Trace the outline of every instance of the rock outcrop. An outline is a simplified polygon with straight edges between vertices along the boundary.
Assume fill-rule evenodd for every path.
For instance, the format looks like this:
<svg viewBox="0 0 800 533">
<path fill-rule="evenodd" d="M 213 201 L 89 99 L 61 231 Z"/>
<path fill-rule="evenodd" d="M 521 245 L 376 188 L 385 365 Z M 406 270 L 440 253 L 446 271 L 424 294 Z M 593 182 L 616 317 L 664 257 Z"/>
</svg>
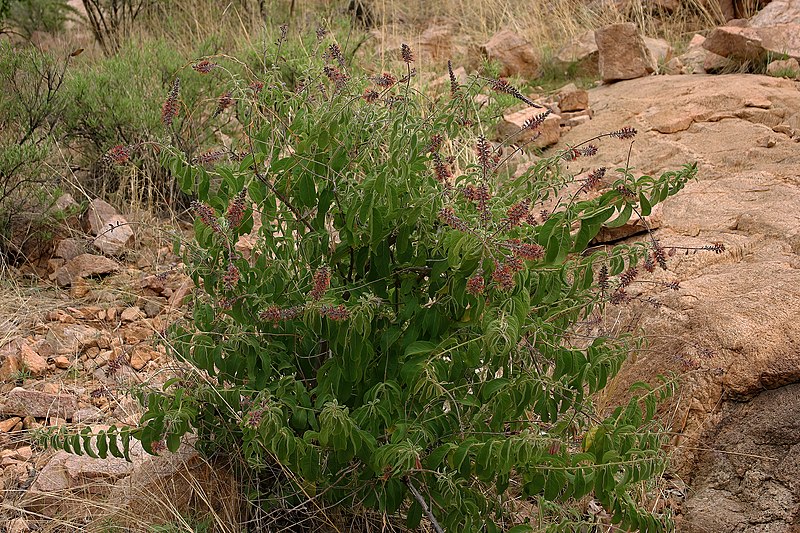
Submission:
<svg viewBox="0 0 800 533">
<path fill-rule="evenodd" d="M 628 361 L 617 379 L 613 401 L 619 401 L 631 383 L 675 372 L 684 375 L 668 419 L 676 435 L 675 469 L 689 485 L 679 531 L 766 531 L 784 533 L 796 531 L 800 500 L 796 482 L 800 469 L 796 461 L 798 390 L 800 379 L 800 327 L 800 221 L 800 141 L 795 124 L 800 123 L 800 92 L 793 81 L 757 75 L 653 76 L 604 86 L 590 91 L 594 119 L 565 133 L 561 141 L 570 144 L 627 125 L 639 129 L 630 160 L 637 173 L 655 175 L 693 161 L 699 164 L 698 179 L 662 205 L 660 228 L 653 234 L 665 248 L 725 243 L 725 253 L 676 254 L 655 280 L 680 281 L 679 291 L 638 289 L 662 302 L 660 309 L 620 306 L 620 321 L 632 328 L 641 327 L 650 340 L 647 348 Z M 613 168 L 625 165 L 629 143 L 602 143 L 597 163 Z"/>
</svg>

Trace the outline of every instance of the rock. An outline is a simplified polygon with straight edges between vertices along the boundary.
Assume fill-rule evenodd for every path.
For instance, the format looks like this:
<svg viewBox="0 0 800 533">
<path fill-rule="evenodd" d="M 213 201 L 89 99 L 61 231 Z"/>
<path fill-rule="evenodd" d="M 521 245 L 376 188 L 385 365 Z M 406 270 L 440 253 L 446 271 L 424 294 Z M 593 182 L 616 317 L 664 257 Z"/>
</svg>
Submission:
<svg viewBox="0 0 800 533">
<path fill-rule="evenodd" d="M 755 29 L 730 26 L 721 26 L 713 29 L 703 43 L 703 47 L 713 53 L 726 58 L 735 58 L 741 60 L 757 60 L 763 55 L 763 49 L 759 35 Z"/>
<path fill-rule="evenodd" d="M 62 287 L 68 287 L 79 279 L 88 277 L 101 276 L 119 271 L 119 265 L 114 260 L 101 256 L 86 253 L 78 256 L 67 262 L 52 275 L 50 279 L 55 279 L 58 285 Z"/>
<path fill-rule="evenodd" d="M 605 26 L 595 31 L 595 38 L 599 51 L 599 68 L 602 79 L 606 82 L 639 78 L 653 73 L 656 69 L 653 59 L 634 23 L 621 23 Z"/>
<path fill-rule="evenodd" d="M 144 298 L 140 299 L 142 307 L 144 313 L 148 318 L 152 318 L 159 315 L 166 306 L 166 300 L 162 298 L 154 297 Z"/>
<path fill-rule="evenodd" d="M 24 342 L 21 338 L 16 338 L 4 344 L 0 349 L 0 381 L 6 382 L 16 378 L 21 370 L 22 367 L 19 355 L 20 346 Z"/>
<path fill-rule="evenodd" d="M 516 76 L 533 78 L 538 75 L 540 66 L 536 51 L 530 43 L 518 34 L 510 30 L 502 30 L 491 37 L 489 41 L 481 49 L 488 60 L 500 62 L 501 66 L 500 76 Z"/>
<path fill-rule="evenodd" d="M 599 73 L 599 51 L 595 39 L 595 33 L 592 29 L 585 32 L 562 47 L 557 53 L 555 58 L 562 69 L 566 69 L 572 65 L 576 65 L 579 71 L 587 75 L 591 75 Z"/>
<path fill-rule="evenodd" d="M 677 75 L 684 74 L 685 65 L 680 57 L 674 57 L 667 62 L 662 70 L 662 73 L 668 75 Z"/>
<path fill-rule="evenodd" d="M 26 343 L 22 343 L 20 347 L 19 358 L 22 369 L 34 377 L 39 377 L 45 374 L 48 369 L 47 361 L 37 353 Z"/>
<path fill-rule="evenodd" d="M 0 422 L 0 433 L 7 433 L 13 430 L 14 427 L 23 420 L 19 417 L 14 416 Z"/>
<path fill-rule="evenodd" d="M 644 42 L 653 59 L 653 62 L 656 66 L 664 64 L 672 58 L 673 54 L 673 49 L 669 42 L 663 39 L 660 39 L 648 37 L 643 37 Z"/>
<path fill-rule="evenodd" d="M 719 254 L 706 252 L 668 257 L 668 271 L 658 270 L 644 279 L 681 282 L 679 291 L 631 286 L 635 294 L 654 297 L 664 305 L 658 310 L 640 304 L 613 307 L 616 319 L 628 330 L 643 328 L 648 347 L 629 359 L 615 379 L 614 391 L 606 398 L 607 406 L 627 404 L 627 388 L 636 381 L 658 384 L 657 375 L 681 374 L 680 391 L 670 403 L 662 407 L 677 452 L 672 468 L 675 475 L 688 482 L 684 520 L 677 531 L 788 532 L 796 528 L 796 511 L 800 497 L 800 432 L 797 428 L 800 380 L 800 328 L 796 327 L 800 310 L 800 194 L 798 144 L 772 129 L 795 129 L 790 120 L 800 123 L 800 94 L 794 81 L 766 76 L 733 74 L 716 76 L 644 77 L 590 90 L 595 117 L 579 129 L 562 135 L 562 144 L 571 145 L 624 124 L 639 129 L 629 163 L 637 174 L 656 176 L 690 161 L 701 162 L 697 179 L 661 205 L 661 226 L 653 235 L 669 252 L 670 246 L 706 246 L 716 241 L 724 242 L 727 250 Z M 629 143 L 602 146 L 609 169 L 624 165 L 628 157 Z M 688 127 L 671 127 L 670 115 L 687 117 Z M 754 146 L 763 137 L 772 148 Z"/>
<path fill-rule="evenodd" d="M 96 236 L 91 243 L 103 253 L 109 255 L 117 255 L 132 244 L 134 239 L 134 232 L 126 218 L 121 215 L 109 204 L 100 199 L 96 199 L 91 202 L 87 211 L 87 222 L 92 235 Z"/>
<path fill-rule="evenodd" d="M 756 14 L 750 18 L 749 23 L 751 27 L 768 27 L 785 24 L 798 24 L 800 21 L 800 4 L 795 0 L 772 0 Z"/>
<path fill-rule="evenodd" d="M 650 0 L 646 3 L 656 10 L 667 11 L 665 12 L 671 13 L 677 9 L 680 4 L 678 0 Z"/>
<path fill-rule="evenodd" d="M 85 241 L 81 239 L 71 238 L 66 238 L 59 241 L 55 249 L 54 256 L 66 260 L 70 260 L 84 253 L 86 253 L 87 249 Z"/>
<path fill-rule="evenodd" d="M 764 27 L 747 27 L 725 26 L 714 28 L 703 44 L 706 49 L 718 55 L 740 61 L 759 61 L 768 56 L 768 54 L 777 55 L 785 54 L 791 58 L 800 59 L 800 23 L 793 24 L 783 24 Z"/>
<path fill-rule="evenodd" d="M 800 63 L 796 58 L 791 58 L 786 60 L 778 60 L 770 62 L 767 66 L 766 73 L 772 76 L 800 79 Z"/>
<path fill-rule="evenodd" d="M 91 407 L 82 408 L 75 411 L 72 418 L 73 423 L 79 423 L 88 424 L 100 422 L 104 419 L 104 413 L 96 407 L 90 406 Z"/>
<path fill-rule="evenodd" d="M 726 403 L 717 419 L 703 435 L 688 480 L 691 487 L 684 508 L 686 527 L 681 529 L 691 533 L 710 531 L 765 531 L 792 532 L 800 491 L 796 476 L 800 463 L 798 456 L 800 449 L 800 384 L 791 384 L 779 389 L 764 391 L 748 403 Z"/>
<path fill-rule="evenodd" d="M 138 371 L 142 370 L 145 366 L 153 357 L 153 352 L 149 348 L 142 346 L 136 346 L 133 350 L 131 354 L 129 363 L 132 368 Z"/>
<path fill-rule="evenodd" d="M 134 306 L 126 308 L 121 314 L 120 317 L 123 322 L 133 322 L 144 318 L 145 316 L 139 307 Z"/>
<path fill-rule="evenodd" d="M 6 529 L 7 533 L 26 533 L 32 531 L 26 519 L 20 517 L 9 520 L 6 525 Z"/>
<path fill-rule="evenodd" d="M 521 144 L 525 144 L 530 147 L 534 147 L 543 148 L 557 143 L 560 137 L 560 127 L 561 119 L 559 115 L 552 114 L 548 115 L 544 122 L 538 129 L 534 130 L 527 129 L 520 133 L 521 128 L 526 121 L 533 118 L 542 113 L 541 109 L 533 108 L 527 108 L 517 112 L 505 114 L 497 127 L 497 139 L 503 139 L 514 134 L 514 142 Z"/>
<path fill-rule="evenodd" d="M 637 218 L 633 218 L 623 225 L 615 228 L 603 227 L 592 242 L 596 244 L 610 243 L 634 236 L 646 233 L 648 229 L 653 230 L 660 228 L 662 223 L 661 214 L 661 205 L 659 204 L 654 208 L 650 216 L 645 217 L 645 222 Z"/>
<path fill-rule="evenodd" d="M 58 355 L 73 356 L 81 353 L 90 347 L 97 346 L 101 336 L 101 331 L 82 324 L 56 323 L 50 326 L 45 338 L 51 345 Z"/>
<path fill-rule="evenodd" d="M 4 404 L 0 408 L 0 413 L 22 417 L 35 417 L 42 418 L 52 416 L 57 416 L 70 420 L 77 407 L 77 400 L 75 396 L 70 394 L 53 394 L 35 391 L 27 390 L 17 386 L 7 394 Z"/>
<path fill-rule="evenodd" d="M 560 110 L 566 112 L 587 110 L 589 107 L 589 99 L 588 92 L 584 90 L 578 89 L 574 83 L 570 83 L 559 90 L 557 95 L 558 103 Z"/>
<path fill-rule="evenodd" d="M 57 369 L 68 369 L 71 365 L 70 359 L 64 356 L 58 356 L 54 358 L 54 363 Z"/>
<path fill-rule="evenodd" d="M 453 51 L 453 33 L 451 25 L 432 25 L 425 30 L 420 36 L 418 46 L 418 54 L 423 58 L 430 61 L 437 61 L 451 59 Z"/>
</svg>

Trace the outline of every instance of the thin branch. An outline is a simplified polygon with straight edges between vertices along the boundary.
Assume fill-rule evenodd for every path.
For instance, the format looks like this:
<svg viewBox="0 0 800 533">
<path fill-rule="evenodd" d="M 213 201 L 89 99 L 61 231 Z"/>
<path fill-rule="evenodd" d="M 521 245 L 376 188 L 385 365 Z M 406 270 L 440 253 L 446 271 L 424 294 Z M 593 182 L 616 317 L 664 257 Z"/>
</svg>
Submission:
<svg viewBox="0 0 800 533">
<path fill-rule="evenodd" d="M 437 533 L 444 533 L 444 531 L 437 521 L 420 492 L 418 491 L 409 478 L 404 478 L 404 482 L 420 506 Z"/>
</svg>

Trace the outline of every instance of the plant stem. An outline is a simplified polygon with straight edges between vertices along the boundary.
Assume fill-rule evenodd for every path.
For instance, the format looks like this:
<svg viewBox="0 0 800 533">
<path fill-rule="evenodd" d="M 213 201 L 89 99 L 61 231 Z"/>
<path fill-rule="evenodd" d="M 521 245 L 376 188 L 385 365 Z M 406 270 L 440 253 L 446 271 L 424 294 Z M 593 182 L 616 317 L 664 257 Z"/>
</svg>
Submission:
<svg viewBox="0 0 800 533">
<path fill-rule="evenodd" d="M 405 478 L 404 482 L 407 486 L 429 520 L 437 533 L 444 533 L 444 531 L 435 518 L 420 492 L 416 489 L 409 478 Z"/>
</svg>

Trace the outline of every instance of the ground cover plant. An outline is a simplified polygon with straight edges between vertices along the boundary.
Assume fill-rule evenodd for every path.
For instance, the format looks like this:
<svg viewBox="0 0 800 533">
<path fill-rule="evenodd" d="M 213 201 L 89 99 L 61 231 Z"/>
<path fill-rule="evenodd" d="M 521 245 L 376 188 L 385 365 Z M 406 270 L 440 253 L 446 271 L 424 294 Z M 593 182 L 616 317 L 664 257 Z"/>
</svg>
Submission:
<svg viewBox="0 0 800 533">
<path fill-rule="evenodd" d="M 474 77 L 464 86 L 453 77 L 449 96 L 433 101 L 416 89 L 413 49 L 398 49 L 391 71 L 373 75 L 347 63 L 337 42 L 320 29 L 305 55 L 287 57 L 285 27 L 258 69 L 227 56 L 202 57 L 176 74 L 160 113 L 172 141 L 160 148 L 160 157 L 185 193 L 194 196 L 195 242 L 178 246 L 198 288 L 191 323 L 171 326 L 168 345 L 187 370 L 158 389 L 140 393 L 146 411 L 138 427 L 76 434 L 54 429 L 45 435 L 51 445 L 81 454 L 127 456 L 133 438 L 151 453 L 177 449 L 189 433 L 210 456 L 241 457 L 240 473 L 249 479 L 254 519 L 296 520 L 332 505 L 374 509 L 415 529 L 423 519 L 436 531 L 575 530 L 598 519 L 583 512 L 579 501 L 593 497 L 620 529 L 658 531 L 671 528 L 669 517 L 648 512 L 642 494 L 665 465 L 662 436 L 654 419 L 657 402 L 669 395 L 672 385 L 644 386 L 629 403 L 606 413 L 595 408 L 593 399 L 612 379 L 638 340 L 590 327 L 605 305 L 631 299 L 626 290 L 644 272 L 665 266 L 667 253 L 656 240 L 604 249 L 589 247 L 598 231 L 650 214 L 652 207 L 677 192 L 697 173 L 694 164 L 654 177 L 598 167 L 577 177 L 565 172 L 564 162 L 594 156 L 605 142 L 628 142 L 637 132 L 628 126 L 556 152 L 514 175 L 515 157 L 526 147 L 514 143 L 516 134 L 498 144 L 489 142 L 472 99 L 484 87 L 536 106 L 508 81 Z M 185 116 L 203 117 L 207 129 L 222 121 L 237 123 L 225 142 L 208 143 L 203 150 L 185 151 L 199 132 L 183 127 Z M 216 92 L 190 109 L 182 97 L 182 78 L 204 75 L 215 81 Z M 258 244 L 250 258 L 240 257 L 235 243 L 259 223 Z M 107 156 L 117 164 L 128 165 L 145 146 L 117 145 Z M 522 129 L 537 131 L 549 115 L 543 108 Z"/>
</svg>

